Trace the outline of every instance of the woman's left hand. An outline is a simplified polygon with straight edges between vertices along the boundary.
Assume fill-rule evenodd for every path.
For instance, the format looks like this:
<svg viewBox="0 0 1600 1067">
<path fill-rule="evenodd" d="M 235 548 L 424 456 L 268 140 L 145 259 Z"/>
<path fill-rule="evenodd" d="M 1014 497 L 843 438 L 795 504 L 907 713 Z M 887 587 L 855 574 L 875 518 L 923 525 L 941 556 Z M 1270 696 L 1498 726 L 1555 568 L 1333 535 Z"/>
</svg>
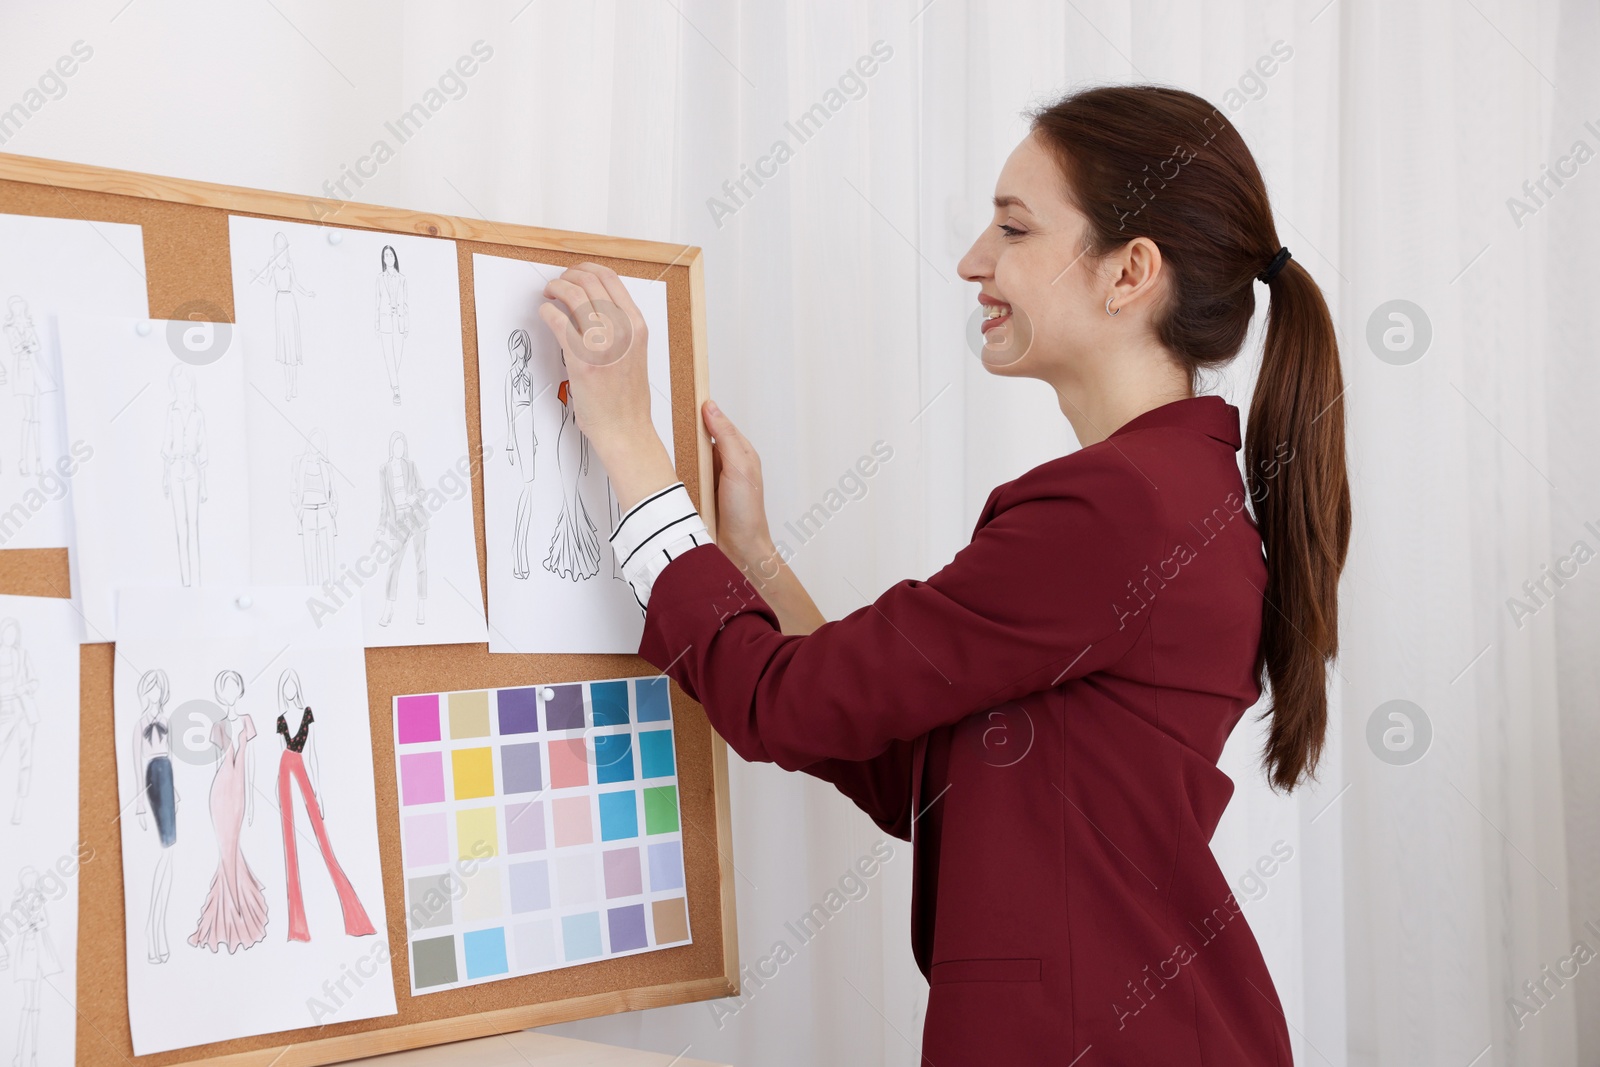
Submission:
<svg viewBox="0 0 1600 1067">
<path fill-rule="evenodd" d="M 539 315 L 561 346 L 565 359 L 570 401 L 578 428 L 601 457 L 623 512 L 653 492 L 679 480 L 650 416 L 651 395 L 646 357 L 648 342 L 646 323 L 619 276 L 609 268 L 589 261 L 570 268 L 546 285 Z"/>
</svg>

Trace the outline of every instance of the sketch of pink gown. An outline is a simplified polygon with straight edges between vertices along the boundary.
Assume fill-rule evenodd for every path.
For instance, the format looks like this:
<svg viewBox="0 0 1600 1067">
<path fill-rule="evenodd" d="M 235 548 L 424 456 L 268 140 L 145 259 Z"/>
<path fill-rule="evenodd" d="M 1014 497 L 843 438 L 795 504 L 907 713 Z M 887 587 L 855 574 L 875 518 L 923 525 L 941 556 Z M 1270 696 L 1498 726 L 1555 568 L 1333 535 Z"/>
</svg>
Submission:
<svg viewBox="0 0 1600 1067">
<path fill-rule="evenodd" d="M 588 471 L 588 441 L 578 428 L 571 408 L 569 381 L 563 381 L 558 388 L 558 398 L 562 404 L 562 422 L 557 436 L 556 455 L 562 483 L 563 501 L 544 564 L 547 570 L 575 581 L 589 578 L 598 572 L 600 552 L 596 528 L 589 517 L 580 492 L 581 476 Z"/>
<path fill-rule="evenodd" d="M 210 948 L 213 952 L 226 945 L 231 955 L 236 949 L 252 947 L 266 936 L 267 907 L 263 883 L 253 874 L 240 849 L 240 838 L 246 803 L 248 744 L 257 735 L 250 715 L 239 715 L 242 724 L 236 746 L 223 720 L 212 726 L 211 741 L 222 751 L 210 792 L 210 810 L 219 848 L 219 866 L 214 876 L 195 932 L 188 939 L 191 946 Z"/>
</svg>

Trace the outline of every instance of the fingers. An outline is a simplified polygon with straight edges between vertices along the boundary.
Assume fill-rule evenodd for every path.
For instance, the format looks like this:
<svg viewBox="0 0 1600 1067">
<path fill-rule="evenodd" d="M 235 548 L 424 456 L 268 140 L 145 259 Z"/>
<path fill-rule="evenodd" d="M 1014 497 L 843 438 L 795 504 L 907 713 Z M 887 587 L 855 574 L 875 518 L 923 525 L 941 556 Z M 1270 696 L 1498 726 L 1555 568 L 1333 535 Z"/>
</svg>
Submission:
<svg viewBox="0 0 1600 1067">
<path fill-rule="evenodd" d="M 704 406 L 704 415 L 708 429 L 715 441 L 717 451 L 724 454 L 724 458 L 739 466 L 750 467 L 759 467 L 759 457 L 754 447 L 724 412 L 709 399 Z"/>
</svg>

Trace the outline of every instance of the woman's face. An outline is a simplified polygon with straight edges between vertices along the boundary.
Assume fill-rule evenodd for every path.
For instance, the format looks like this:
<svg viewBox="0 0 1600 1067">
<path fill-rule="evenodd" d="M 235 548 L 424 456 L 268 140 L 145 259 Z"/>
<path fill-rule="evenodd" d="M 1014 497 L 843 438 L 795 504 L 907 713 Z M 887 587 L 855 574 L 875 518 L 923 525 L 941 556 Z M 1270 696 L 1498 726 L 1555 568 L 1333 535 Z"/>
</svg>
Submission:
<svg viewBox="0 0 1600 1067">
<path fill-rule="evenodd" d="M 1104 311 L 1104 301 L 1111 293 L 1111 279 L 1082 253 L 1086 219 L 1066 198 L 1066 183 L 1054 159 L 1035 134 L 1029 134 L 1010 155 L 997 179 L 992 222 L 980 235 L 957 266 L 963 279 L 979 283 L 984 345 L 980 356 L 992 373 L 1050 379 L 1073 372 L 1086 354 L 1093 352 L 1109 318 Z"/>
</svg>

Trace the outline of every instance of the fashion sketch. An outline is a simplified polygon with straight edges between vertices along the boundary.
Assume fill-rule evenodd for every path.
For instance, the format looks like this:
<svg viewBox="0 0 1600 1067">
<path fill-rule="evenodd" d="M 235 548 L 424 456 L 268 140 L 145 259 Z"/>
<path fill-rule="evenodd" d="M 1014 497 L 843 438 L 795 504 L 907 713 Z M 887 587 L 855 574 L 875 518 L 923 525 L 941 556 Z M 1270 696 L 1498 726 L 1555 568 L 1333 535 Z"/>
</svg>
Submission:
<svg viewBox="0 0 1600 1067">
<path fill-rule="evenodd" d="M 532 351 L 528 331 L 518 328 L 508 338 L 510 362 L 504 389 L 508 437 L 506 447 L 508 458 L 520 474 L 521 486 L 516 508 L 513 541 L 513 574 L 518 580 L 529 577 L 528 541 L 533 511 L 533 485 L 537 444 L 533 414 L 533 383 L 529 368 Z"/>
<path fill-rule="evenodd" d="M 407 283 L 405 277 L 400 271 L 397 253 L 392 245 L 384 245 L 380 254 L 380 269 L 376 284 L 376 326 L 392 396 L 392 403 L 398 406 L 401 402 L 399 374 L 404 345 L 409 328 Z"/>
<path fill-rule="evenodd" d="M 390 436 L 389 457 L 379 469 L 380 509 L 376 539 L 391 551 L 386 587 L 386 601 L 378 624 L 389 626 L 398 594 L 401 572 L 407 546 L 411 546 L 415 562 L 417 594 L 417 624 L 425 623 L 424 607 L 427 594 L 426 534 L 429 520 L 424 503 L 425 492 L 415 463 L 409 458 L 407 440 L 403 432 L 396 431 Z"/>
<path fill-rule="evenodd" d="M 620 503 L 616 497 L 613 485 L 608 476 L 607 481 L 608 513 L 612 535 L 614 535 L 621 522 L 622 514 Z M 612 561 L 612 578 L 622 581 L 626 581 L 622 569 L 621 563 L 608 537 L 608 545 L 607 549 Z"/>
<path fill-rule="evenodd" d="M 55 384 L 43 359 L 42 346 L 26 300 L 14 295 L 8 301 L 6 315 L 0 327 L 6 337 L 10 368 L 9 379 L 6 366 L 0 366 L 0 385 L 9 380 L 20 407 L 18 472 L 43 475 L 43 466 L 40 445 L 40 394 L 54 390 Z"/>
<path fill-rule="evenodd" d="M 0 622 L 0 765 L 14 746 L 18 752 L 16 785 L 11 817 L 11 824 L 21 823 L 31 783 L 34 737 L 40 717 L 35 697 L 40 683 L 33 672 L 27 651 L 21 645 L 20 625 L 16 619 L 9 617 Z"/>
<path fill-rule="evenodd" d="M 282 365 L 284 374 L 285 400 L 291 400 L 298 394 L 298 371 L 303 362 L 299 311 L 295 294 L 315 298 L 315 292 L 300 285 L 296 279 L 286 234 L 280 231 L 273 238 L 273 253 L 253 280 L 257 282 L 269 282 L 274 290 L 275 358 Z"/>
<path fill-rule="evenodd" d="M 319 586 L 331 581 L 335 570 L 334 539 L 337 534 L 338 498 L 335 485 L 335 472 L 329 460 L 326 434 L 319 428 L 313 428 L 308 435 L 306 449 L 292 458 L 290 478 L 290 505 L 296 520 L 303 556 L 305 583 Z"/>
<path fill-rule="evenodd" d="M 171 760 L 170 725 L 167 707 L 170 697 L 168 676 L 164 670 L 156 669 L 143 672 L 136 687 L 141 710 L 132 737 L 133 765 L 137 782 L 143 783 L 135 798 L 135 807 L 141 831 L 147 830 L 153 816 L 160 848 L 152 881 L 145 930 L 148 963 L 163 963 L 170 957 L 166 928 L 166 917 L 172 882 L 172 848 L 177 838 L 176 812 L 177 798 Z"/>
<path fill-rule="evenodd" d="M 197 402 L 192 374 L 187 365 L 177 364 L 170 370 L 168 378 L 171 400 L 167 412 L 161 451 L 163 466 L 162 486 L 172 510 L 181 584 L 185 586 L 201 584 L 200 508 L 207 498 L 205 468 L 209 458 L 204 415 Z"/>
<path fill-rule="evenodd" d="M 231 954 L 238 949 L 248 949 L 266 937 L 267 909 L 263 883 L 255 876 L 241 851 L 240 838 L 244 821 L 254 822 L 254 778 L 251 742 L 257 733 L 250 715 L 238 713 L 236 704 L 245 691 L 240 673 L 224 669 L 214 680 L 214 694 L 225 713 L 213 726 L 210 739 L 217 750 L 217 763 L 210 794 L 210 811 L 218 845 L 219 862 L 194 932 L 189 937 L 189 944 L 213 951 L 225 946 Z"/>
<path fill-rule="evenodd" d="M 563 493 L 562 504 L 544 564 L 546 570 L 574 581 L 590 578 L 598 572 L 600 553 L 596 529 L 588 514 L 581 495 L 581 477 L 587 473 L 589 452 L 587 439 L 577 427 L 572 407 L 569 380 L 562 380 L 557 394 L 562 406 L 562 420 L 556 443 L 556 455 Z"/>
<path fill-rule="evenodd" d="M 12 1063 L 21 1067 L 37 1067 L 37 1058 L 41 985 L 48 977 L 62 972 L 62 965 L 50 935 L 46 896 L 40 885 L 39 875 L 33 867 L 25 866 L 19 873 L 19 884 L 6 915 L 6 924 L 0 931 L 0 969 L 12 969 L 14 982 L 21 988 L 21 1007 L 16 1050 Z"/>
<path fill-rule="evenodd" d="M 297 784 L 316 840 L 340 902 L 347 936 L 365 936 L 376 932 L 352 886 L 335 857 L 325 823 L 326 814 L 312 729 L 316 720 L 309 705 L 305 702 L 298 673 L 292 668 L 283 671 L 278 682 L 280 710 L 275 729 L 283 746 L 276 785 L 282 824 L 289 913 L 289 941 L 310 941 L 303 904 L 294 823 L 293 787 Z"/>
</svg>

